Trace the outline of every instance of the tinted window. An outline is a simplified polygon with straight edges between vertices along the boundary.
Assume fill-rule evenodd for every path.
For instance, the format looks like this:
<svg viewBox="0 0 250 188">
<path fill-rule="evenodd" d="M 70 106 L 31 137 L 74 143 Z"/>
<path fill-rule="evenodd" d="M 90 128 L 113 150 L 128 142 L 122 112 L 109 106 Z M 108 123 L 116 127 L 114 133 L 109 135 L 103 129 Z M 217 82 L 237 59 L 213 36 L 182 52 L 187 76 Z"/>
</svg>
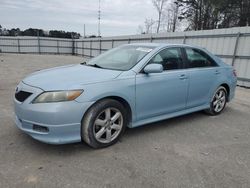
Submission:
<svg viewBox="0 0 250 188">
<path fill-rule="evenodd" d="M 216 66 L 216 63 L 204 52 L 198 49 L 187 48 L 186 51 L 188 63 L 188 67 L 190 68 L 203 67 L 209 67 Z"/>
<path fill-rule="evenodd" d="M 182 67 L 182 62 L 181 53 L 179 48 L 167 48 L 169 49 L 165 49 L 160 52 L 151 59 L 149 63 L 151 64 L 154 63 L 158 64 L 162 64 L 164 70 L 169 70 L 178 69 Z"/>
</svg>

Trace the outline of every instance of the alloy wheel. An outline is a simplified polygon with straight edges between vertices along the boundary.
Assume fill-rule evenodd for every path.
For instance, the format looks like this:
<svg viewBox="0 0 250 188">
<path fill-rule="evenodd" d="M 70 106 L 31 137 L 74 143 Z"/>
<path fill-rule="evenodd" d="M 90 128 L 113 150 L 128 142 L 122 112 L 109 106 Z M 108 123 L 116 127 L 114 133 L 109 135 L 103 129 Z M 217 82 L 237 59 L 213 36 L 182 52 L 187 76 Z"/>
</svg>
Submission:
<svg viewBox="0 0 250 188">
<path fill-rule="evenodd" d="M 213 100 L 212 105 L 215 112 L 218 113 L 222 111 L 225 105 L 226 101 L 226 94 L 225 90 L 221 89 L 219 89 L 215 94 Z"/>
<path fill-rule="evenodd" d="M 109 143 L 111 142 L 118 137 L 122 129 L 123 125 L 123 117 L 121 112 L 116 108 L 110 107 L 111 108 L 107 108 L 100 113 L 99 114 L 95 120 L 93 128 L 95 138 L 98 142 L 105 143 Z"/>
</svg>

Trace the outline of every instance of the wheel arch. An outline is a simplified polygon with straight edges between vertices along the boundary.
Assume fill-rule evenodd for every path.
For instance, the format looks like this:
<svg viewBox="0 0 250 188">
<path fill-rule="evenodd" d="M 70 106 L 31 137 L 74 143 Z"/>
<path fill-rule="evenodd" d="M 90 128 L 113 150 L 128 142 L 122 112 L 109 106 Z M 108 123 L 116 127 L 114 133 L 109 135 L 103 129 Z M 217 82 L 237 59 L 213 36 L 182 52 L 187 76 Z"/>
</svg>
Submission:
<svg viewBox="0 0 250 188">
<path fill-rule="evenodd" d="M 94 102 L 88 109 L 83 116 L 82 120 L 82 122 L 84 118 L 89 110 L 97 103 L 103 100 L 107 99 L 111 99 L 115 100 L 119 102 L 123 105 L 127 112 L 128 123 L 128 127 L 131 127 L 132 122 L 133 114 L 131 106 L 127 100 L 122 97 L 118 96 L 107 96 L 103 97 Z"/>
<path fill-rule="evenodd" d="M 230 88 L 228 84 L 226 83 L 224 83 L 219 86 L 222 86 L 226 89 L 227 93 L 227 103 L 229 100 L 230 92 Z"/>
</svg>

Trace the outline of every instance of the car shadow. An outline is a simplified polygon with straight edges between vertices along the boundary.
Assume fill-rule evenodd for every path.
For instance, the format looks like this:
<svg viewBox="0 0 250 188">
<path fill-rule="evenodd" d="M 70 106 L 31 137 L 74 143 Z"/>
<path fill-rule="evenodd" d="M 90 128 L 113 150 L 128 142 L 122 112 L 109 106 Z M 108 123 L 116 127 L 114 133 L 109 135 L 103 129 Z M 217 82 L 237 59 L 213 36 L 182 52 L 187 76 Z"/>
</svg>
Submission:
<svg viewBox="0 0 250 188">
<path fill-rule="evenodd" d="M 185 122 L 190 122 L 190 120 L 197 119 L 202 119 L 208 117 L 204 112 L 196 112 L 194 113 L 193 113 L 176 117 L 160 121 L 154 123 L 146 124 L 145 125 L 130 129 L 128 128 L 125 133 L 124 137 L 133 137 L 134 135 L 139 136 L 141 135 L 139 134 L 147 134 L 148 132 L 153 133 L 151 132 L 156 132 L 156 133 L 163 130 L 173 129 L 177 127 L 184 126 L 188 126 L 192 125 Z"/>
</svg>

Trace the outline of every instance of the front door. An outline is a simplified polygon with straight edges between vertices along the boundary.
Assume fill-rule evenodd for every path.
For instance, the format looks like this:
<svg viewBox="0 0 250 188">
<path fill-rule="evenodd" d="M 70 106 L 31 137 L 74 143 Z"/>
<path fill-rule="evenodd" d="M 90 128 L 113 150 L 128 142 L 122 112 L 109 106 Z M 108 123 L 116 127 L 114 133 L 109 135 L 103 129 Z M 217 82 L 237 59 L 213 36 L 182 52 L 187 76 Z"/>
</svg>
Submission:
<svg viewBox="0 0 250 188">
<path fill-rule="evenodd" d="M 186 105 L 187 94 L 188 88 L 188 76 L 185 69 L 183 69 L 183 61 L 180 48 L 166 48 L 160 52 L 151 59 L 149 63 L 155 63 L 162 64 L 164 71 L 160 73 L 153 73 L 147 74 L 142 72 L 136 75 L 136 106 L 137 120 L 140 120 L 149 118 L 178 111 L 185 109 Z"/>
</svg>

